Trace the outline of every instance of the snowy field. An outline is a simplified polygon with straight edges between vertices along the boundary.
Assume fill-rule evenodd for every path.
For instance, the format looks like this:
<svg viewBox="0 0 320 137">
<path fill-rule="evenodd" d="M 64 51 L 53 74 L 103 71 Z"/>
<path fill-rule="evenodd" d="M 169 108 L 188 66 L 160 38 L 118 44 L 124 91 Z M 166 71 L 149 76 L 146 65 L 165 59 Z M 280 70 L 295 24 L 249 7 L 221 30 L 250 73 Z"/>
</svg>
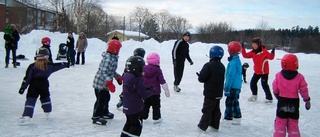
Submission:
<svg viewBox="0 0 320 137">
<path fill-rule="evenodd" d="M 86 64 L 64 69 L 52 74 L 49 79 L 50 83 L 50 91 L 53 110 L 47 120 L 41 108 L 41 101 L 37 101 L 33 118 L 28 126 L 18 126 L 16 121 L 22 114 L 24 107 L 26 92 L 22 95 L 18 94 L 19 89 L 26 70 L 29 64 L 33 62 L 34 53 L 41 45 L 40 41 L 42 37 L 47 36 L 52 39 L 51 48 L 54 60 L 58 52 L 58 44 L 66 42 L 67 34 L 55 33 L 37 30 L 26 35 L 22 35 L 19 44 L 19 48 L 16 55 L 23 54 L 31 60 L 25 61 L 21 61 L 21 66 L 15 69 L 10 65 L 6 70 L 4 67 L 5 49 L 0 47 L 0 137 L 72 137 L 76 136 L 80 137 L 97 136 L 116 137 L 120 135 L 126 119 L 121 110 L 116 108 L 116 104 L 119 99 L 118 95 L 121 93 L 122 87 L 116 84 L 116 92 L 111 94 L 110 107 L 110 111 L 115 114 L 115 118 L 108 121 L 107 125 L 103 126 L 92 124 L 91 118 L 95 99 L 94 90 L 92 86 L 93 79 L 101 59 L 101 53 L 106 50 L 106 43 L 96 39 L 88 39 L 89 46 L 86 52 Z M 159 43 L 152 39 L 142 42 L 130 41 L 125 41 L 121 49 L 117 72 L 122 73 L 126 59 L 132 55 L 134 48 L 141 47 L 146 50 L 147 54 L 152 51 L 159 53 L 161 58 L 161 66 L 165 78 L 170 87 L 171 95 L 168 99 L 163 93 L 161 97 L 161 111 L 163 122 L 159 124 L 154 124 L 150 118 L 143 123 L 142 137 L 258 137 L 269 137 L 273 135 L 276 106 L 276 100 L 271 104 L 266 104 L 262 102 L 265 97 L 259 80 L 258 100 L 255 103 L 246 101 L 251 94 L 249 83 L 244 83 L 240 97 L 240 105 L 243 117 L 240 125 L 232 125 L 225 121 L 221 120 L 220 128 L 219 132 L 213 132 L 209 127 L 206 133 L 200 133 L 197 128 L 198 123 L 202 114 L 201 112 L 203 100 L 203 84 L 199 83 L 195 73 L 201 70 L 202 66 L 209 60 L 206 56 L 213 45 L 221 45 L 225 50 L 225 55 L 222 60 L 223 64 L 227 66 L 227 57 L 228 55 L 225 44 L 216 44 L 194 43 L 190 45 L 190 55 L 195 65 L 190 66 L 187 61 L 186 64 L 183 78 L 180 86 L 182 90 L 180 93 L 173 92 L 173 67 L 171 61 L 171 52 L 174 40 L 167 41 Z M 320 101 L 319 83 L 320 79 L 319 63 L 320 55 L 314 54 L 307 54 L 297 53 L 300 62 L 299 70 L 305 77 L 308 84 L 312 107 L 309 111 L 305 110 L 303 101 L 300 101 L 300 117 L 299 124 L 302 137 L 319 137 L 320 113 L 319 105 Z M 280 59 L 286 52 L 280 51 L 276 51 L 276 56 L 274 60 L 270 61 L 270 68 L 269 83 L 270 87 L 276 73 L 281 70 Z M 252 59 L 244 59 L 240 55 L 242 63 L 247 61 L 250 66 L 247 72 L 247 81 L 250 81 L 253 71 Z M 221 111 L 224 112 L 225 106 L 225 96 L 221 101 Z M 0 45 L 4 45 L 4 41 L 0 39 Z M 0 36 L 3 36 L 3 32 L 0 32 Z M 78 36 L 74 36 L 76 41 Z"/>
</svg>

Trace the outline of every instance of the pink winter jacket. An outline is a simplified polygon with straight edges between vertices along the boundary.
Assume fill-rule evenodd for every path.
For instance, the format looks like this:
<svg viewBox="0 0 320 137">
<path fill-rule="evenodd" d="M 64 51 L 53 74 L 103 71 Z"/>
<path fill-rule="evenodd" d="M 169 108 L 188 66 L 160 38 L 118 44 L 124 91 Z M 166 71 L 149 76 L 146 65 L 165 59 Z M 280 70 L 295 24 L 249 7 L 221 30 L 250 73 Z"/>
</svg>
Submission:
<svg viewBox="0 0 320 137">
<path fill-rule="evenodd" d="M 304 101 L 309 99 L 308 86 L 305 80 L 303 75 L 299 73 L 292 79 L 290 80 L 285 79 L 280 71 L 276 75 L 274 80 L 272 84 L 273 92 L 281 97 L 288 98 L 299 98 L 298 92 L 299 94 L 299 91 L 302 97 Z"/>
</svg>

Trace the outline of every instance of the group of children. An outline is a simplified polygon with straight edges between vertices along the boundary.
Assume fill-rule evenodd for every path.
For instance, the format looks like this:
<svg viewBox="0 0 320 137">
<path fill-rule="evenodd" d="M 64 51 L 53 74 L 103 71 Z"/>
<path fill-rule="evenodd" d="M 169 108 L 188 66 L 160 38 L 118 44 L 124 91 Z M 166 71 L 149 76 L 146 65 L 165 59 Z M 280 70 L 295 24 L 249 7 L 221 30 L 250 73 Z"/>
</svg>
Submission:
<svg viewBox="0 0 320 137">
<path fill-rule="evenodd" d="M 246 69 L 250 66 L 245 62 L 241 67 L 241 62 L 238 54 L 244 49 L 243 44 L 236 41 L 231 41 L 228 45 L 228 51 L 229 55 L 228 60 L 229 62 L 225 71 L 224 65 L 221 62 L 224 52 L 222 48 L 218 46 L 213 46 L 210 50 L 210 61 L 204 65 L 200 73 L 197 73 L 199 82 L 204 83 L 204 89 L 203 93 L 204 97 L 204 101 L 202 111 L 203 114 L 198 125 L 200 131 L 205 132 L 209 126 L 215 131 L 219 130 L 221 114 L 220 109 L 220 100 L 222 97 L 223 91 L 226 98 L 225 103 L 226 107 L 224 115 L 224 120 L 231 121 L 232 124 L 240 125 L 241 113 L 239 103 L 239 95 L 241 91 L 242 81 L 241 75 L 243 75 L 243 82 L 247 83 L 246 78 Z M 274 95 L 278 100 L 276 113 L 274 137 L 285 137 L 287 132 L 291 136 L 295 136 L 300 137 L 300 133 L 298 124 L 299 114 L 299 93 L 300 93 L 305 103 L 306 110 L 309 110 L 311 106 L 310 99 L 308 92 L 307 84 L 302 74 L 298 72 L 298 58 L 293 54 L 286 54 L 281 61 L 282 70 L 277 73 L 272 85 Z M 252 53 L 241 52 L 245 57 L 254 59 L 254 69 L 259 68 L 258 64 L 262 65 L 262 62 L 256 61 L 260 59 L 264 62 L 263 63 L 267 62 L 267 59 L 273 59 L 274 55 L 274 49 L 270 53 L 263 47 L 261 47 L 261 43 L 256 43 L 256 38 L 254 38 L 252 46 L 253 48 Z M 264 87 L 266 93 L 266 97 L 268 101 L 272 100 L 267 93 L 268 86 L 266 82 L 269 72 L 257 74 L 255 72 L 253 77 L 256 80 L 251 80 L 251 85 L 255 85 L 261 76 L 265 83 Z M 255 92 L 255 100 L 257 94 Z M 260 50 L 256 52 L 259 48 Z"/>
<path fill-rule="evenodd" d="M 155 52 L 149 53 L 146 59 L 147 66 L 143 58 L 145 54 L 145 50 L 135 50 L 133 55 L 126 60 L 124 73 L 121 75 L 116 72 L 118 64 L 118 55 L 122 46 L 120 41 L 114 39 L 107 42 L 107 50 L 102 53 L 102 59 L 99 65 L 99 68 L 94 78 L 93 85 L 96 97 L 92 119 L 94 123 L 105 125 L 108 119 L 112 119 L 114 116 L 109 110 L 110 92 L 115 93 L 114 79 L 123 89 L 121 96 L 120 102 L 123 107 L 123 111 L 126 116 L 126 122 L 120 137 L 135 136 L 140 136 L 142 129 L 142 121 L 148 118 L 150 106 L 153 110 L 152 118 L 155 124 L 161 122 L 160 103 L 160 99 L 161 87 L 165 92 L 166 97 L 170 96 L 168 85 L 165 80 L 160 67 L 160 56 Z M 209 50 L 210 57 L 210 61 L 204 65 L 200 72 L 197 72 L 199 82 L 204 83 L 204 91 L 203 89 L 204 101 L 202 111 L 203 114 L 197 127 L 202 131 L 206 131 L 208 127 L 212 127 L 215 131 L 219 130 L 221 116 L 220 107 L 220 101 L 224 94 L 226 97 L 224 119 L 233 123 L 239 126 L 242 115 L 240 110 L 239 99 L 242 83 L 242 78 L 246 84 L 245 71 L 249 66 L 247 63 L 241 64 L 239 53 L 244 49 L 243 45 L 236 41 L 233 41 L 228 44 L 229 62 L 226 68 L 221 62 L 224 52 L 223 48 L 219 46 L 214 46 Z M 298 125 L 299 113 L 299 92 L 306 104 L 305 107 L 308 111 L 311 107 L 307 84 L 302 74 L 298 73 L 298 58 L 293 54 L 286 54 L 282 59 L 281 64 L 282 70 L 277 74 L 272 84 L 274 96 L 278 99 L 277 110 L 277 116 L 275 122 L 275 129 L 274 136 L 279 137 L 285 136 L 287 131 L 289 135 L 295 135 L 300 136 Z M 48 116 L 52 108 L 50 98 L 48 77 L 54 72 L 64 68 L 69 67 L 69 63 L 65 62 L 59 63 L 52 63 L 49 58 L 51 54 L 48 49 L 42 47 L 37 50 L 35 62 L 29 65 L 19 92 L 21 95 L 28 88 L 27 98 L 24 111 L 22 117 L 18 120 L 20 124 L 28 123 L 29 119 L 32 118 L 36 101 L 39 96 L 44 112 Z M 42 44 L 50 45 L 50 39 L 42 39 Z M 255 58 L 253 54 L 249 56 Z"/>
</svg>

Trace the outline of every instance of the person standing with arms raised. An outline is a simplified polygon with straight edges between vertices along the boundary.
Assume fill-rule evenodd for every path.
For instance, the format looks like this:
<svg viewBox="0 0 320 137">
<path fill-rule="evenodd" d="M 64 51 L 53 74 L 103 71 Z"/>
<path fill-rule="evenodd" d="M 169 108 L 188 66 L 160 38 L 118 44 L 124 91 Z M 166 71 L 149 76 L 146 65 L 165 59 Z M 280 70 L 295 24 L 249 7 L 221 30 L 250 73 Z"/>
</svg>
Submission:
<svg viewBox="0 0 320 137">
<path fill-rule="evenodd" d="M 182 39 L 180 39 L 176 41 L 172 50 L 172 55 L 174 70 L 174 91 L 179 92 L 182 90 L 178 87 L 182 79 L 183 75 L 185 59 L 186 59 L 189 61 L 190 65 L 193 65 L 193 62 L 189 54 L 189 46 L 188 42 L 190 38 L 190 31 L 189 33 L 188 31 L 184 33 Z"/>
</svg>

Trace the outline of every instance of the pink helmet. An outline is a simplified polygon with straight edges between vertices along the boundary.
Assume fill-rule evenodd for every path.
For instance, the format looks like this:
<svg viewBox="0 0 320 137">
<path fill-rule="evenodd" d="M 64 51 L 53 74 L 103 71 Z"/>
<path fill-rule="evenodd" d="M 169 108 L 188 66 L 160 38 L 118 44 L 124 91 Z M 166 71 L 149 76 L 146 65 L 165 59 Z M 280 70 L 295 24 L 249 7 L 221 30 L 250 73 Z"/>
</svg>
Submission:
<svg viewBox="0 0 320 137">
<path fill-rule="evenodd" d="M 160 58 L 159 54 L 156 53 L 156 52 L 152 52 L 148 54 L 147 59 L 147 63 L 153 65 L 160 65 Z"/>
</svg>

